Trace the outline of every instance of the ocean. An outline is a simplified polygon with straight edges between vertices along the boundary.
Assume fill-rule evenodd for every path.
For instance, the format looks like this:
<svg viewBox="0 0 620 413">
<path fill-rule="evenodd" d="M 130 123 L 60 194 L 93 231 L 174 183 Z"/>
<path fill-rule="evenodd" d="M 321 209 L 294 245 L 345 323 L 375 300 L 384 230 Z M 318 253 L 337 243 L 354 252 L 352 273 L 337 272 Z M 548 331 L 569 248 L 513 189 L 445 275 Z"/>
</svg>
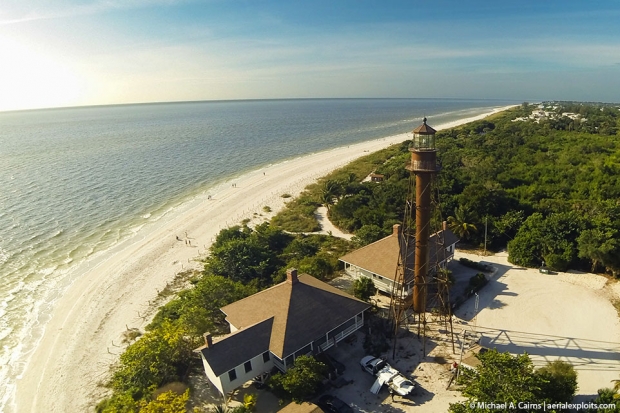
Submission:
<svg viewBox="0 0 620 413">
<path fill-rule="evenodd" d="M 170 218 L 192 199 L 243 173 L 305 154 L 410 131 L 427 115 L 431 126 L 479 115 L 491 109 L 520 102 L 491 100 L 413 99 L 309 99 L 305 100 L 218 101 L 107 106 L 8 112 L 0 113 L 0 383 L 14 383 L 43 328 L 54 301 L 80 273 L 79 269 L 123 241 L 136 236 L 161 220 Z M 13 386 L 0 386 L 0 412 L 10 396 L 6 389 Z"/>
</svg>

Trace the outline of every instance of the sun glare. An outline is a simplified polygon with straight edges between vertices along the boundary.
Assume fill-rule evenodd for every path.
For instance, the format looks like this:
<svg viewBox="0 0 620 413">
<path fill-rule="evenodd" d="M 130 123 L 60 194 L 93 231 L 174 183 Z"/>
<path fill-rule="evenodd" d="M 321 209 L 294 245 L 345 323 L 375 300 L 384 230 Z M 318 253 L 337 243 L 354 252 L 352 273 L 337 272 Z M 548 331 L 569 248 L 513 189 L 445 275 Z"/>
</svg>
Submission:
<svg viewBox="0 0 620 413">
<path fill-rule="evenodd" d="M 63 63 L 61 59 L 52 57 L 41 51 L 36 50 L 14 41 L 0 38 L 0 111 L 7 110 L 67 106 L 78 104 L 83 94 L 83 80 L 72 67 Z"/>
</svg>

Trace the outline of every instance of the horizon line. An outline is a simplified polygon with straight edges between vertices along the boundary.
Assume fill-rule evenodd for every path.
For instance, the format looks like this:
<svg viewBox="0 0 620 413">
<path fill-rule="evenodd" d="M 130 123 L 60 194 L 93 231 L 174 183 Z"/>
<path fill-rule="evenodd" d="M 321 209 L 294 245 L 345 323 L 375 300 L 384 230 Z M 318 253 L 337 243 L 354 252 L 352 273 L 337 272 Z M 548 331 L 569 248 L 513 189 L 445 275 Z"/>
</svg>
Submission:
<svg viewBox="0 0 620 413">
<path fill-rule="evenodd" d="M 140 102 L 118 103 L 101 104 L 66 106 L 33 108 L 23 109 L 14 109 L 0 110 L 0 114 L 9 113 L 59 110 L 72 109 L 80 109 L 110 107 L 125 106 L 160 105 L 169 104 L 213 103 L 238 102 L 282 101 L 301 100 L 457 100 L 480 101 L 520 101 L 520 99 L 488 98 L 477 98 L 427 97 L 414 97 L 410 98 L 404 97 L 324 97 L 298 98 L 253 98 L 200 100 L 162 101 Z M 539 102 L 539 100 L 534 100 L 534 102 Z M 596 102 L 600 104 L 605 102 Z"/>
</svg>

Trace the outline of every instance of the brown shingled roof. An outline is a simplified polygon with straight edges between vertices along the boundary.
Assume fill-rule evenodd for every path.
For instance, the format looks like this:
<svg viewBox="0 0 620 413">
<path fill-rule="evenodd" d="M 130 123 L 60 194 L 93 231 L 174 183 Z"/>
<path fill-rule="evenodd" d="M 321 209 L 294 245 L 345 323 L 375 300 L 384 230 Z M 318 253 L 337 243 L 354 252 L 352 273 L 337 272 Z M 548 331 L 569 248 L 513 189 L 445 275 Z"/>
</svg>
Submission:
<svg viewBox="0 0 620 413">
<path fill-rule="evenodd" d="M 298 275 L 298 282 L 294 284 L 287 281 L 226 306 L 221 309 L 226 315 L 226 320 L 238 329 L 255 324 L 273 317 L 269 349 L 272 353 L 281 358 L 286 357 L 335 328 L 354 316 L 369 308 L 368 304 L 349 295 L 307 274 Z"/>
<path fill-rule="evenodd" d="M 216 376 L 219 376 L 235 367 L 240 365 L 248 360 L 269 350 L 269 344 L 273 322 L 273 317 L 237 331 L 225 337 L 209 346 L 204 346 L 194 350 L 202 352 Z"/>
<path fill-rule="evenodd" d="M 395 278 L 399 255 L 399 236 L 401 239 L 401 247 L 404 253 L 404 245 L 402 232 L 397 236 L 394 232 L 392 234 L 382 239 L 361 248 L 343 256 L 339 260 L 356 266 L 375 274 L 380 275 L 391 280 Z M 447 229 L 438 232 L 432 235 L 429 240 L 429 255 L 431 262 L 435 261 L 440 262 L 444 260 L 446 256 L 444 248 L 457 242 L 458 238 L 451 230 Z M 415 242 L 412 236 L 409 242 L 410 247 L 407 259 L 407 266 L 413 269 L 414 257 L 414 250 Z M 409 277 L 413 279 L 413 274 L 409 272 Z M 412 280 L 409 279 L 404 281 L 407 283 Z"/>
</svg>

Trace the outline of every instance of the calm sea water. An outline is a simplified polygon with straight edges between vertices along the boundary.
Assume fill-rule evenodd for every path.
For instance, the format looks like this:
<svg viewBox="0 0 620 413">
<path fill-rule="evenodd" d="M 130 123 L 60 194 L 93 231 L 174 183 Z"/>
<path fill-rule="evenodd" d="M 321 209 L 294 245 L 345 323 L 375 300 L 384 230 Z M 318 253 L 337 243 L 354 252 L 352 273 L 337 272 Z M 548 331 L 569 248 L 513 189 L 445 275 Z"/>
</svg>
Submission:
<svg viewBox="0 0 620 413">
<path fill-rule="evenodd" d="M 419 124 L 423 116 L 428 116 L 430 124 L 435 125 L 480 114 L 491 108 L 519 102 L 471 100 L 414 99 L 346 99 L 342 100 L 287 100 L 207 102 L 111 106 L 0 113 L 0 383 L 12 383 L 23 367 L 23 353 L 42 326 L 53 301 L 76 273 L 77 267 L 177 210 L 184 202 L 226 180 L 247 171 L 290 158 L 326 149 L 409 131 Z M 0 412 L 9 395 L 6 386 L 0 386 Z"/>
</svg>

